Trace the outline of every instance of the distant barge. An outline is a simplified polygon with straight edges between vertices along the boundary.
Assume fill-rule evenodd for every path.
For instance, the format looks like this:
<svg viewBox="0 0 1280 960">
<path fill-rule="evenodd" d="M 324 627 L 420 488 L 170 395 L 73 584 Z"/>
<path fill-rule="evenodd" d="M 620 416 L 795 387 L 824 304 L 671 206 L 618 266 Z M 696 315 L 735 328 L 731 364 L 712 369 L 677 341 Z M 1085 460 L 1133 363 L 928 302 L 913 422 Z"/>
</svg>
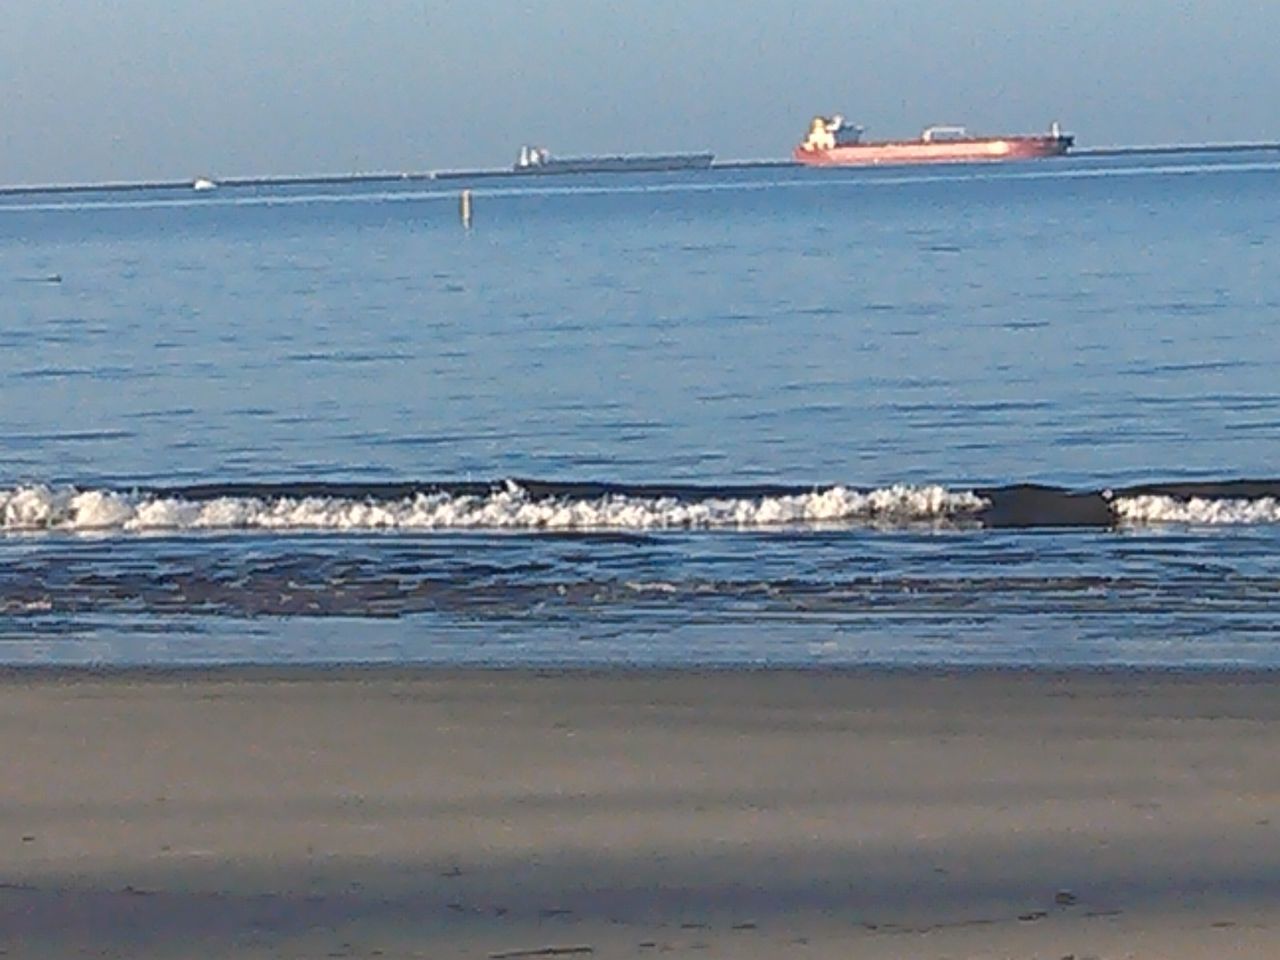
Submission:
<svg viewBox="0 0 1280 960">
<path fill-rule="evenodd" d="M 436 171 L 433 178 L 439 180 L 480 179 L 520 176 L 540 176 L 572 174 L 670 172 L 708 170 L 714 166 L 714 154 L 708 152 L 670 154 L 555 157 L 544 148 L 522 147 L 518 160 L 508 169 Z"/>
<path fill-rule="evenodd" d="M 648 155 L 631 155 L 556 157 L 544 148 L 525 145 L 512 167 L 512 173 L 538 175 L 597 173 L 662 172 L 710 169 L 714 160 L 714 154 L 706 152 Z"/>
<path fill-rule="evenodd" d="M 793 150 L 794 161 L 807 166 L 857 166 L 1021 160 L 1065 155 L 1074 143 L 1074 137 L 1061 131 L 1056 122 L 1046 135 L 972 136 L 961 126 L 935 126 L 926 128 L 917 140 L 863 141 L 863 127 L 847 125 L 842 117 L 837 115 L 830 118 L 820 116 L 813 118 L 807 138 Z"/>
</svg>

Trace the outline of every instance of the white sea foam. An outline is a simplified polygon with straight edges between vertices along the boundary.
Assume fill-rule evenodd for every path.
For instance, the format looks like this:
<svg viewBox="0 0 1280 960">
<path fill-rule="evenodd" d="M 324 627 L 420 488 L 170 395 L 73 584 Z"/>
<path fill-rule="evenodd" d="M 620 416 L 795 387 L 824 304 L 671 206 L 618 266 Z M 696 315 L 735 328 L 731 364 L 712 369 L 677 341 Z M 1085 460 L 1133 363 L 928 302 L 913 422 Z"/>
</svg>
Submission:
<svg viewBox="0 0 1280 960">
<path fill-rule="evenodd" d="M 51 611 L 53 607 L 52 601 L 47 596 L 34 600 L 8 599 L 0 599 L 0 613 L 17 614 L 46 613 Z"/>
<path fill-rule="evenodd" d="M 1146 495 L 1116 498 L 1111 505 L 1121 523 L 1136 524 L 1242 525 L 1280 523 L 1280 501 L 1271 497 L 1252 499 L 1220 499 L 1198 498 L 1181 499 L 1165 496 Z"/>
<path fill-rule="evenodd" d="M 613 495 L 591 499 L 533 498 L 519 485 L 509 484 L 484 496 L 426 493 L 398 500 L 366 500 L 337 497 L 231 497 L 194 501 L 179 497 L 34 485 L 0 491 L 0 531 L 110 531 L 129 532 L 199 530 L 330 530 L 337 531 L 469 529 L 520 530 L 574 530 L 704 528 L 758 528 L 839 522 L 888 523 L 929 522 L 974 512 L 986 502 L 971 492 L 954 492 L 939 486 L 896 486 L 863 492 L 839 486 L 801 494 L 753 498 L 710 498 L 694 500 Z"/>
</svg>

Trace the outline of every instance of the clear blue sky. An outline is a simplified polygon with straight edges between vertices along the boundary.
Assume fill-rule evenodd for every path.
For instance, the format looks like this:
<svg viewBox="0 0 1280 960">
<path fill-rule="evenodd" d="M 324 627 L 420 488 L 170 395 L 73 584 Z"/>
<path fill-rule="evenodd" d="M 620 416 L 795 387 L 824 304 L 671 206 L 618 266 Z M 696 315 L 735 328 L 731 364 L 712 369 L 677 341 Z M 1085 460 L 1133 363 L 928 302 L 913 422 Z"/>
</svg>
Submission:
<svg viewBox="0 0 1280 960">
<path fill-rule="evenodd" d="M 1271 0 L 255 0 L 0 0 L 0 184 L 260 173 L 338 172 L 506 165 L 525 140 L 559 153 L 712 149 L 722 157 L 785 156 L 815 112 L 841 112 L 880 135 L 910 135 L 928 123 L 961 122 L 981 132 L 1038 131 L 1057 118 L 1086 144 L 1280 138 L 1280 2 Z"/>
</svg>

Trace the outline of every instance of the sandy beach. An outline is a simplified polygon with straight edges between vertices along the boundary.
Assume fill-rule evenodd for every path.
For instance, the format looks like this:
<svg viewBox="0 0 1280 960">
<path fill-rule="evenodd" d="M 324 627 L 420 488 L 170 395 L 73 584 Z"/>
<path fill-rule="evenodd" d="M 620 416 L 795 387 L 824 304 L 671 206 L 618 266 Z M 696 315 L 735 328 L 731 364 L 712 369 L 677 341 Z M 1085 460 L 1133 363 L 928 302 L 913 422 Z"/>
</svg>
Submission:
<svg viewBox="0 0 1280 960">
<path fill-rule="evenodd" d="M 1207 958 L 1280 956 L 1280 676 L 1259 674 L 796 672 L 586 673 L 243 669 L 185 673 L 11 672 L 0 677 L 0 955 L 11 957 L 113 956 L 502 957 L 526 956 Z"/>
</svg>

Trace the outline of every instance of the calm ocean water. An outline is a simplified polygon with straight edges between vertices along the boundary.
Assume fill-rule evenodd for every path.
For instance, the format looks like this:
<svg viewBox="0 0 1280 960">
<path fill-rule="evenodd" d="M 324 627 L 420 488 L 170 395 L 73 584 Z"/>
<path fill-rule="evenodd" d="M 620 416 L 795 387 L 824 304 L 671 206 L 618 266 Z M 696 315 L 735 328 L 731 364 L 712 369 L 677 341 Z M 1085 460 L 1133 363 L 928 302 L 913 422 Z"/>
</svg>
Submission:
<svg viewBox="0 0 1280 960">
<path fill-rule="evenodd" d="M 459 226 L 456 183 L 0 195 L 0 663 L 405 660 L 457 663 L 911 663 L 1280 665 L 1280 226 L 1280 157 L 1261 154 L 827 172 L 775 170 L 476 183 L 474 228 Z"/>
</svg>

